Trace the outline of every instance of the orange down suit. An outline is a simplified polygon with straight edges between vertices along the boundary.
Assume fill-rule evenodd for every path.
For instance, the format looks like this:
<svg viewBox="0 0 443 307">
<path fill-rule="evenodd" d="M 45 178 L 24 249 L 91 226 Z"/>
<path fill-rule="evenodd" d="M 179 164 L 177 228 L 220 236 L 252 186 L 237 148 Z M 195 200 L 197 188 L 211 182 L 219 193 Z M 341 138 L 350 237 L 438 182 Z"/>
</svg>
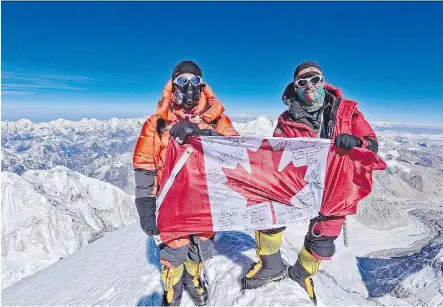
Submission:
<svg viewBox="0 0 443 307">
<path fill-rule="evenodd" d="M 172 83 L 170 80 L 163 89 L 162 96 L 158 104 L 156 113 L 148 118 L 143 126 L 134 151 L 133 160 L 133 165 L 135 170 L 136 188 L 136 198 L 141 197 L 156 197 L 159 189 L 159 184 L 162 178 L 165 158 L 169 140 L 169 130 L 175 123 L 182 119 L 188 119 L 194 115 L 199 115 L 201 120 L 198 125 L 200 129 L 209 129 L 214 130 L 219 134 L 226 136 L 237 136 L 238 134 L 234 128 L 230 119 L 224 113 L 224 107 L 216 98 L 211 88 L 207 84 L 203 89 L 198 103 L 192 110 L 186 111 L 172 102 Z M 194 254 L 192 246 L 188 237 L 182 237 L 161 245 L 160 250 L 161 262 L 168 267 L 178 267 L 184 260 L 188 253 L 185 249 L 189 248 L 190 255 Z M 199 234 L 202 244 L 204 258 L 209 257 L 213 248 L 213 244 L 212 239 L 215 233 L 211 233 Z"/>
<path fill-rule="evenodd" d="M 162 92 L 162 96 L 157 106 L 157 112 L 146 120 L 143 126 L 134 151 L 133 160 L 134 169 L 140 169 L 156 171 L 156 185 L 152 192 L 152 196 L 156 196 L 158 189 L 158 184 L 161 180 L 167 146 L 169 141 L 169 129 L 177 122 L 181 119 L 188 119 L 194 115 L 200 115 L 201 121 L 198 125 L 200 129 L 211 129 L 224 136 L 237 136 L 238 134 L 234 128 L 230 119 L 224 113 L 224 107 L 216 98 L 214 93 L 208 85 L 204 87 L 198 103 L 192 110 L 186 111 L 181 108 L 172 102 L 172 82 L 168 81 Z"/>
</svg>

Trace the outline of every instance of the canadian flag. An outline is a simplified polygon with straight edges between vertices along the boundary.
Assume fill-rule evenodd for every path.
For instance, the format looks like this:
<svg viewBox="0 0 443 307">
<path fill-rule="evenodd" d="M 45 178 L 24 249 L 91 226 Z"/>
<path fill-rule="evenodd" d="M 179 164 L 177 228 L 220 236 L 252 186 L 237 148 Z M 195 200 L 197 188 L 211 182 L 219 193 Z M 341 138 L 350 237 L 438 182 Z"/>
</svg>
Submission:
<svg viewBox="0 0 443 307">
<path fill-rule="evenodd" d="M 188 138 L 189 144 L 180 145 L 171 140 L 168 145 L 163 180 L 157 203 L 157 225 L 160 231 L 158 242 L 165 242 L 185 235 L 215 231 L 221 231 L 276 228 L 315 217 L 320 213 L 326 215 L 344 215 L 356 213 L 356 203 L 371 192 L 373 170 L 386 168 L 386 164 L 375 154 L 367 149 L 357 148 L 347 151 L 337 148 L 327 139 L 303 138 L 251 137 L 239 136 L 237 137 L 196 137 Z"/>
</svg>

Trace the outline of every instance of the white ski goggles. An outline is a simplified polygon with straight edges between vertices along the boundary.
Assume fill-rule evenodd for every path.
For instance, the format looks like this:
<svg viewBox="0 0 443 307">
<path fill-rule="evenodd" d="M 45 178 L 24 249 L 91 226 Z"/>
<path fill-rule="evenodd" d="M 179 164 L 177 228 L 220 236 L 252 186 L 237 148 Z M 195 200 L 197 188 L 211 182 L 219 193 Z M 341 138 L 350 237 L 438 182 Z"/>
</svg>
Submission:
<svg viewBox="0 0 443 307">
<path fill-rule="evenodd" d="M 307 78 L 301 78 L 295 81 L 294 80 L 294 85 L 299 88 L 304 88 L 310 83 L 315 86 L 319 84 L 324 80 L 322 75 L 317 75 Z"/>
<path fill-rule="evenodd" d="M 202 82 L 203 81 L 201 77 L 193 75 L 190 76 L 182 75 L 173 80 L 174 81 L 172 82 L 181 87 L 185 85 L 189 82 L 190 82 L 194 85 L 200 85 Z"/>
</svg>

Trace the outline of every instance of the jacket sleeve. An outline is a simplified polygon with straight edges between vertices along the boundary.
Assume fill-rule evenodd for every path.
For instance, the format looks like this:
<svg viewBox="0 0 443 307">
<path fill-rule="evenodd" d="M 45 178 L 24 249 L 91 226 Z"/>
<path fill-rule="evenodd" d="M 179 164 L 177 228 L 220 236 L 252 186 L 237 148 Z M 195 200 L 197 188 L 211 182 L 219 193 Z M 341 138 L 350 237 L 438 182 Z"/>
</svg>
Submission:
<svg viewBox="0 0 443 307">
<path fill-rule="evenodd" d="M 136 198 L 148 197 L 155 196 L 157 189 L 157 183 L 156 176 L 157 172 L 156 159 L 156 153 L 158 153 L 160 149 L 160 139 L 156 131 L 157 123 L 157 116 L 151 116 L 144 124 L 142 128 L 136 144 L 133 156 L 133 165 L 135 173 L 136 192 Z"/>
<path fill-rule="evenodd" d="M 352 115 L 352 134 L 358 137 L 362 143 L 362 147 L 370 150 L 377 154 L 378 151 L 378 143 L 376 135 L 372 128 L 363 115 L 357 108 Z"/>
<path fill-rule="evenodd" d="M 160 139 L 156 131 L 157 123 L 157 116 L 152 116 L 144 123 L 137 141 L 133 155 L 133 165 L 134 169 L 156 170 L 156 162 L 155 158 L 157 152 L 158 153 L 160 149 Z"/>
</svg>

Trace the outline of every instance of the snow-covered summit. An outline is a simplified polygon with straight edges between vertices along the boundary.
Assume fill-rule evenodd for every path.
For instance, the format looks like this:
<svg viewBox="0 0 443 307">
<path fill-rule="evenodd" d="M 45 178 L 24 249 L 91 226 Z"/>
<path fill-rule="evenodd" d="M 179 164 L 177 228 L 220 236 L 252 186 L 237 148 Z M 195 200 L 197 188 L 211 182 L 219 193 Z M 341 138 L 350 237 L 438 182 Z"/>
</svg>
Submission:
<svg viewBox="0 0 443 307">
<path fill-rule="evenodd" d="M 60 119 L 49 123 L 34 123 L 28 120 L 2 123 L 2 238 L 2 288 L 15 284 L 2 291 L 3 303 L 10 305 L 29 305 L 70 304 L 85 305 L 134 304 L 143 305 L 159 286 L 157 263 L 151 262 L 147 270 L 144 261 L 145 251 L 139 248 L 144 235 L 138 225 L 123 228 L 106 236 L 93 244 L 87 244 L 97 239 L 104 233 L 136 221 L 135 207 L 130 196 L 106 181 L 133 193 L 132 152 L 144 119 L 112 119 L 103 121 L 92 119 L 73 121 Z M 374 189 L 372 194 L 360 204 L 357 215 L 349 219 L 349 238 L 351 248 L 344 249 L 341 238 L 337 239 L 337 256 L 315 280 L 323 305 L 376 304 L 443 304 L 438 296 L 443 286 L 436 261 L 442 254 L 435 255 L 435 248 L 441 241 L 441 212 L 443 177 L 443 134 L 427 129 L 428 133 L 408 129 L 415 128 L 405 125 L 374 124 L 380 143 L 380 154 L 388 164 L 387 171 L 374 173 Z M 305 295 L 288 281 L 266 288 L 267 297 L 253 291 L 245 296 L 239 295 L 236 279 L 251 263 L 255 254 L 253 240 L 245 234 L 220 234 L 216 241 L 216 256 L 209 264 L 209 275 L 214 284 L 222 284 L 230 292 L 214 290 L 211 300 L 215 304 L 258 305 L 307 303 Z M 240 134 L 271 136 L 277 120 L 267 116 L 253 117 L 243 116 L 233 124 Z M 303 240 L 305 226 L 287 230 L 283 250 L 285 259 L 294 261 Z M 363 281 L 363 276 L 371 276 L 376 273 L 380 286 Z M 386 295 L 376 300 L 366 300 L 367 293 L 381 293 Z M 92 280 L 109 264 L 114 268 L 96 280 Z M 390 256 L 402 256 L 393 262 L 378 264 Z M 65 276 L 67 271 L 79 277 L 80 283 L 70 276 Z M 382 272 L 370 270 L 376 265 L 383 267 Z M 87 294 L 79 295 L 77 289 L 85 289 Z M 422 280 L 427 278 L 429 288 L 424 287 Z M 142 272 L 129 278 L 128 272 Z M 128 288 L 125 284 L 137 285 L 135 293 L 132 286 Z M 392 272 L 400 272 L 396 278 L 391 277 Z M 133 256 L 134 263 L 124 262 Z M 86 291 L 91 288 L 97 289 L 94 293 Z M 146 252 L 149 259 L 151 255 L 149 248 Z M 106 264 L 100 265 L 95 262 L 99 260 Z M 130 250 L 132 243 L 138 246 Z M 133 252 L 143 254 L 135 257 Z M 75 289 L 68 293 L 66 288 Z M 64 261 L 57 261 L 69 255 Z"/>
<path fill-rule="evenodd" d="M 76 251 L 102 235 L 104 232 L 113 230 L 136 221 L 136 212 L 132 197 L 116 187 L 108 183 L 87 177 L 62 166 L 58 166 L 50 170 L 33 170 L 27 171 L 20 176 L 10 172 L 2 172 L 2 288 L 6 287 L 20 279 L 46 267 Z"/>
<path fill-rule="evenodd" d="M 272 136 L 273 132 L 278 121 L 267 116 L 260 116 L 252 120 L 241 123 L 235 122 L 233 123 L 236 130 L 242 135 L 251 135 Z"/>
</svg>

